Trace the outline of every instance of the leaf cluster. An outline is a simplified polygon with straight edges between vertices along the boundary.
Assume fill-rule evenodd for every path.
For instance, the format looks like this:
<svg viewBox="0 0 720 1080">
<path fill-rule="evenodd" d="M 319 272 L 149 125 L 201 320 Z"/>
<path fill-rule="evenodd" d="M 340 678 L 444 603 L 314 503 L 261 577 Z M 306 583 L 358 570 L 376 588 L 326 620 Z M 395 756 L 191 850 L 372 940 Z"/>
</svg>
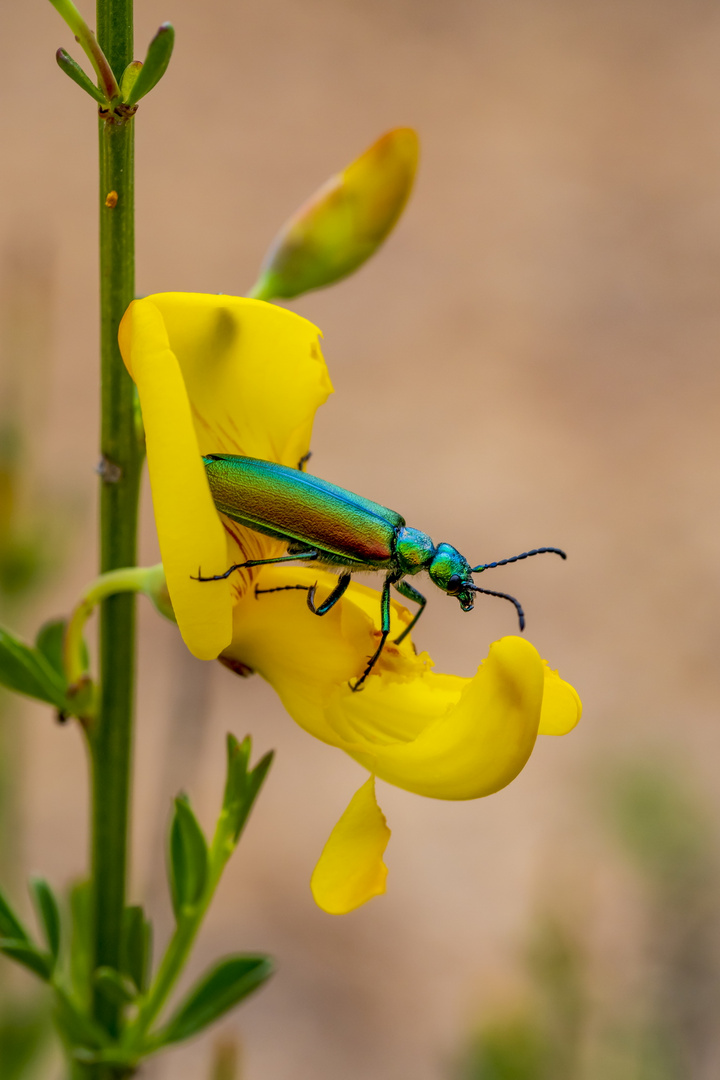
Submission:
<svg viewBox="0 0 720 1080">
<path fill-rule="evenodd" d="M 79 64 L 62 48 L 57 49 L 56 58 L 58 65 L 65 74 L 99 104 L 101 111 L 113 114 L 120 119 L 132 116 L 140 100 L 154 88 L 163 76 L 169 64 L 174 45 L 174 27 L 169 23 L 163 23 L 150 42 L 144 62 L 132 61 L 117 80 L 91 31 L 87 27 L 77 11 L 73 11 L 71 19 L 81 23 L 83 32 L 76 36 L 99 75 L 98 84 L 94 83 Z M 65 17 L 64 5 L 51 0 Z"/>
<path fill-rule="evenodd" d="M 40 933 L 34 936 L 0 891 L 0 951 L 52 987 L 55 1023 L 72 1059 L 85 1065 L 106 1064 L 121 1077 L 130 1074 L 142 1059 L 168 1045 L 179 1043 L 199 1033 L 261 986 L 272 973 L 272 960 L 263 954 L 231 954 L 214 963 L 185 994 L 162 1023 L 156 1024 L 183 968 L 228 859 L 235 848 L 270 765 L 273 754 L 266 755 L 254 768 L 250 768 L 251 741 L 227 737 L 227 773 L 224 796 L 213 841 L 210 846 L 185 794 L 176 798 L 168 845 L 168 879 L 176 922 L 175 931 L 155 972 L 151 973 L 152 927 L 141 905 L 125 907 L 118 967 L 95 967 L 91 932 L 93 899 L 90 881 L 75 885 L 68 898 L 69 919 L 63 919 L 61 902 L 43 877 L 30 880 L 30 890 Z M 93 1004 L 98 994 L 121 1007 L 122 1027 L 117 1035 L 105 1029 L 93 1015 Z M 48 654 L 53 635 L 47 634 L 45 660 L 50 671 L 54 670 Z"/>
</svg>

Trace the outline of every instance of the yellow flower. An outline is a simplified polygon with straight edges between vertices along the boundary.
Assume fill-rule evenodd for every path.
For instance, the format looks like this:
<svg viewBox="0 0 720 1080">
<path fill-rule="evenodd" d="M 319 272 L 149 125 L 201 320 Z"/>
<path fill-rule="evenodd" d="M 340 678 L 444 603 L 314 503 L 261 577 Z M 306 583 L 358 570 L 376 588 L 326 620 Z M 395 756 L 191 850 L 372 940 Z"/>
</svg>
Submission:
<svg viewBox="0 0 720 1080">
<path fill-rule="evenodd" d="M 532 751 L 537 734 L 565 734 L 580 718 L 580 703 L 575 691 L 548 667 L 525 638 L 507 637 L 495 643 L 472 679 L 434 672 L 428 654 L 415 652 L 409 636 L 398 646 L 388 643 L 361 693 L 352 693 L 348 683 L 360 676 L 379 639 L 379 593 L 356 582 L 323 618 L 308 612 L 304 592 L 283 587 L 317 585 L 318 600 L 329 593 L 337 579 L 326 570 L 280 564 L 237 572 L 223 582 L 197 582 L 194 576 L 220 574 L 233 563 L 283 554 L 283 544 L 243 528 L 216 511 L 200 456 L 211 452 L 249 455 L 294 467 L 308 451 L 314 414 L 332 390 L 313 325 L 289 311 L 255 300 L 188 294 L 160 294 L 133 303 L 122 322 L 119 346 L 138 388 L 146 431 L 148 461 L 161 553 L 176 619 L 188 648 L 201 659 L 221 658 L 229 667 L 255 669 L 275 688 L 291 716 L 309 733 L 349 754 L 370 772 L 333 831 L 312 877 L 316 902 L 332 914 L 349 911 L 385 890 L 384 853 L 390 833 L 375 798 L 375 777 L 420 795 L 451 800 L 473 799 L 498 791 L 518 775 Z M 410 612 L 393 600 L 390 642 L 408 625 Z"/>
</svg>

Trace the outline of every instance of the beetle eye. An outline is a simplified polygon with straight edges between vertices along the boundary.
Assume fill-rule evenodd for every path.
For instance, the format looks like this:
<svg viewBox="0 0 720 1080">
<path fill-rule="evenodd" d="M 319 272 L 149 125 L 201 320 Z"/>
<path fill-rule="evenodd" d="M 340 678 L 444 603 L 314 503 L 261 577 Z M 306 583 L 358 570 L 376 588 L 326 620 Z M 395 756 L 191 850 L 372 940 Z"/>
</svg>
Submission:
<svg viewBox="0 0 720 1080">
<path fill-rule="evenodd" d="M 455 594 L 459 592 L 461 587 L 462 582 L 460 576 L 456 574 L 453 574 L 448 581 L 446 589 L 447 593 L 451 594 Z"/>
</svg>

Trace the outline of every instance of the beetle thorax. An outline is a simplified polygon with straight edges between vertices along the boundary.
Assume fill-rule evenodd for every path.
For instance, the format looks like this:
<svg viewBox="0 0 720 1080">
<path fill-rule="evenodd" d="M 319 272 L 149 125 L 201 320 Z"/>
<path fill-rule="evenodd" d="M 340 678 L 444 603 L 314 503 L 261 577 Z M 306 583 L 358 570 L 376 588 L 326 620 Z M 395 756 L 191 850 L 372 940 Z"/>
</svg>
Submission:
<svg viewBox="0 0 720 1080">
<path fill-rule="evenodd" d="M 399 568 L 404 575 L 412 575 L 429 568 L 436 554 L 436 547 L 430 537 L 419 530 L 409 527 L 401 527 L 397 534 L 395 545 L 395 554 Z"/>
</svg>

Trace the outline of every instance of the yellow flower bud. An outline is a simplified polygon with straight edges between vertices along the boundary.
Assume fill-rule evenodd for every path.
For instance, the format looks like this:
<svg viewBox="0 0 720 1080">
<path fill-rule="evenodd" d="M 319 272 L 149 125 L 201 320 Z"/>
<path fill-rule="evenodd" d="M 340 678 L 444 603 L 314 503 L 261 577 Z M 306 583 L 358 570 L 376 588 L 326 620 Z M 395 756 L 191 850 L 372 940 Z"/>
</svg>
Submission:
<svg viewBox="0 0 720 1080">
<path fill-rule="evenodd" d="M 279 233 L 264 260 L 259 278 L 249 295 L 257 299 L 291 298 L 311 290 L 326 287 L 355 271 L 372 255 L 386 238 L 398 220 L 410 195 L 418 163 L 419 145 L 416 133 L 411 128 L 396 128 L 383 135 L 341 173 L 332 177 L 293 215 Z"/>
</svg>

